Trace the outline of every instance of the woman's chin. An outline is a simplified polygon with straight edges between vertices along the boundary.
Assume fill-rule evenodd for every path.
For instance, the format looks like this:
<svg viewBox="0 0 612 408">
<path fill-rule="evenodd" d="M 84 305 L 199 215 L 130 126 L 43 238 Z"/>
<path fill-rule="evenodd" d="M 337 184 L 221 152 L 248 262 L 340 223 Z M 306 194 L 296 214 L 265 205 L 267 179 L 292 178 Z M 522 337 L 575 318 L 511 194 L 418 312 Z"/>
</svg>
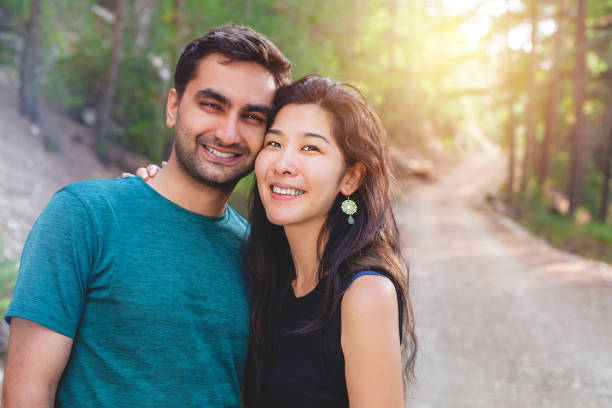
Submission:
<svg viewBox="0 0 612 408">
<path fill-rule="evenodd" d="M 275 225 L 282 226 L 286 226 L 291 225 L 298 224 L 304 221 L 304 217 L 299 215 L 282 213 L 272 212 L 267 212 L 266 214 L 269 222 Z"/>
</svg>

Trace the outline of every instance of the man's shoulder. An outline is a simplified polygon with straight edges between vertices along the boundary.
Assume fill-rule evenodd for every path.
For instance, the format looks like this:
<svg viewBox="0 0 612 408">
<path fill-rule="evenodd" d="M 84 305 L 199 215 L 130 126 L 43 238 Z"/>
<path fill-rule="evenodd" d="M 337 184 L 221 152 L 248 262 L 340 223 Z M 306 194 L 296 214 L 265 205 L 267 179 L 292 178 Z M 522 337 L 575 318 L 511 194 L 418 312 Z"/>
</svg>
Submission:
<svg viewBox="0 0 612 408">
<path fill-rule="evenodd" d="M 104 201 L 111 199 L 138 194 L 142 191 L 139 187 L 143 183 L 140 178 L 134 177 L 128 177 L 126 178 L 86 180 L 70 184 L 59 190 L 57 194 L 66 194 L 71 195 L 86 203 L 92 203 Z"/>
<path fill-rule="evenodd" d="M 249 228 L 250 226 L 248 222 L 241 214 L 228 204 L 227 207 L 227 211 L 229 211 L 229 214 L 230 222 L 234 223 L 238 228 L 245 229 Z"/>
<path fill-rule="evenodd" d="M 229 228 L 241 239 L 246 239 L 250 231 L 250 225 L 247 220 L 234 209 L 231 206 L 227 205 L 226 210 L 228 213 L 228 224 Z"/>
</svg>

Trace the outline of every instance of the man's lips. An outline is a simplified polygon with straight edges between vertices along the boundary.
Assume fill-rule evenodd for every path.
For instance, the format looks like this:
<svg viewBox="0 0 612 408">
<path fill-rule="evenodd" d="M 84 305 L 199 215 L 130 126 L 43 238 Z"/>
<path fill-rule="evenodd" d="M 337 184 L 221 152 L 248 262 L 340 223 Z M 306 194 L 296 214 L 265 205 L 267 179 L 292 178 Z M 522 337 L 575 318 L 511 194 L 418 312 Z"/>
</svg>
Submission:
<svg viewBox="0 0 612 408">
<path fill-rule="evenodd" d="M 225 151 L 221 149 L 202 144 L 203 149 L 206 156 L 213 161 L 223 163 L 232 163 L 238 160 L 242 154 L 235 152 L 229 151 Z"/>
</svg>

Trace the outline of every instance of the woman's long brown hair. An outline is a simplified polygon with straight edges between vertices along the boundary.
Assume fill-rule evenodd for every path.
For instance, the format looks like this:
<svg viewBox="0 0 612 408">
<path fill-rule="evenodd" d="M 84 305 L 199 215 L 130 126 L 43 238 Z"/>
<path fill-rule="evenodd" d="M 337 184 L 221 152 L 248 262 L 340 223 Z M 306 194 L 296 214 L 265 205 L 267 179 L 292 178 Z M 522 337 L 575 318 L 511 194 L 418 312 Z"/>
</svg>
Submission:
<svg viewBox="0 0 612 408">
<path fill-rule="evenodd" d="M 408 293 L 408 269 L 403 260 L 398 228 L 393 214 L 390 193 L 390 175 L 386 133 L 381 122 L 358 89 L 350 85 L 336 82 L 324 77 L 310 75 L 280 89 L 276 92 L 268 128 L 281 108 L 290 104 L 315 104 L 329 112 L 332 118 L 332 134 L 343 153 L 347 167 L 361 161 L 366 169 L 361 185 L 351 198 L 358 206 L 354 225 L 350 225 L 339 207 L 345 198 L 342 194 L 338 195 L 318 237 L 321 251 L 319 255 L 318 280 L 323 287 L 324 299 L 323 312 L 314 320 L 301 329 L 302 333 L 315 330 L 326 324 L 337 310 L 349 280 L 355 274 L 361 271 L 375 271 L 385 274 L 396 287 L 401 310 L 402 348 L 405 384 L 414 379 L 414 364 L 416 348 L 412 306 Z M 246 247 L 245 266 L 252 294 L 249 355 L 245 377 L 245 403 L 247 407 L 259 407 L 267 373 L 275 352 L 279 334 L 279 321 L 282 305 L 295 275 L 295 271 L 288 242 L 283 228 L 268 221 L 256 183 L 250 196 L 250 214 L 251 232 Z"/>
</svg>

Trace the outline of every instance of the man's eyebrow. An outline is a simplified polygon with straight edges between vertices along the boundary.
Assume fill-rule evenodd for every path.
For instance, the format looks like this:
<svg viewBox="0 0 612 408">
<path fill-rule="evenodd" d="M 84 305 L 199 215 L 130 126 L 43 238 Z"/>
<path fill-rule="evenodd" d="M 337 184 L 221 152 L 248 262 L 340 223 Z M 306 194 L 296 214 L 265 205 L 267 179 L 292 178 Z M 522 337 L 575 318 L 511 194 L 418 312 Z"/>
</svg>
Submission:
<svg viewBox="0 0 612 408">
<path fill-rule="evenodd" d="M 231 102 L 229 99 L 218 92 L 210 88 L 208 88 L 197 91 L 195 95 L 196 99 L 201 98 L 210 98 L 214 99 L 220 103 L 225 105 L 229 107 L 231 107 Z"/>
<path fill-rule="evenodd" d="M 271 108 L 269 106 L 265 105 L 256 105 L 250 104 L 245 106 L 244 111 L 249 112 L 258 112 L 263 114 L 267 116 L 269 116 L 271 112 Z"/>
</svg>

